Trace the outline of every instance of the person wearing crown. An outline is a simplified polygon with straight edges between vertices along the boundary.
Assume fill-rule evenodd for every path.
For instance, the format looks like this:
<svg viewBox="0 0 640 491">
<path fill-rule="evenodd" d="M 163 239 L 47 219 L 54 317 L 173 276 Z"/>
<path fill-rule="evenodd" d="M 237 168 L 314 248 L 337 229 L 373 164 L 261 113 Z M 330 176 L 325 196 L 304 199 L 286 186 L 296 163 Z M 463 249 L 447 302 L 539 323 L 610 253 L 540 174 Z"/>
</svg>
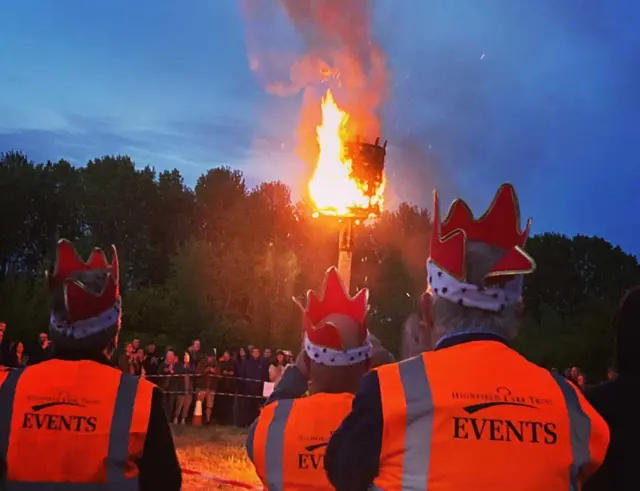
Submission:
<svg viewBox="0 0 640 491">
<path fill-rule="evenodd" d="M 247 452 L 263 484 L 271 491 L 287 491 L 312 489 L 331 490 L 323 469 L 323 456 L 330 435 L 338 426 L 351 407 L 352 398 L 362 376 L 369 368 L 373 359 L 384 358 L 384 351 L 368 332 L 366 325 L 368 305 L 368 289 L 362 289 L 352 297 L 348 294 L 336 268 L 331 268 L 327 271 L 321 296 L 312 291 L 307 292 L 307 303 L 305 307 L 295 300 L 302 309 L 304 336 L 303 346 L 295 364 L 285 370 L 279 383 L 267 401 L 258 418 L 251 427 L 247 441 Z M 310 386 L 311 396 L 302 397 Z M 374 344 L 380 347 L 374 351 Z"/>
<path fill-rule="evenodd" d="M 49 330 L 56 349 L 54 358 L 29 367 L 0 374 L 0 455 L 3 459 L 0 474 L 0 489 L 54 489 L 58 490 L 93 489 L 132 491 L 180 490 L 181 474 L 170 430 L 163 411 L 161 393 L 148 381 L 123 373 L 111 365 L 109 359 L 116 346 L 121 323 L 122 305 L 119 289 L 119 270 L 116 248 L 110 264 L 102 250 L 94 249 L 86 262 L 80 259 L 71 243 L 63 239 L 58 243 L 56 263 L 47 281 L 53 296 Z"/>
<path fill-rule="evenodd" d="M 435 348 L 396 364 L 386 365 L 365 376 L 353 402 L 352 410 L 332 436 L 326 452 L 325 465 L 329 481 L 338 491 L 383 490 L 462 490 L 575 491 L 603 462 L 609 440 L 608 427 L 575 386 L 556 373 L 550 372 L 526 360 L 511 347 L 520 315 L 523 275 L 534 272 L 535 262 L 524 249 L 531 222 L 521 231 L 518 200 L 511 184 L 501 185 L 487 212 L 477 220 L 463 200 L 455 200 L 445 220 L 440 220 L 438 197 L 435 193 L 433 232 L 427 268 L 428 287 L 422 306 L 425 347 L 435 342 Z"/>
</svg>

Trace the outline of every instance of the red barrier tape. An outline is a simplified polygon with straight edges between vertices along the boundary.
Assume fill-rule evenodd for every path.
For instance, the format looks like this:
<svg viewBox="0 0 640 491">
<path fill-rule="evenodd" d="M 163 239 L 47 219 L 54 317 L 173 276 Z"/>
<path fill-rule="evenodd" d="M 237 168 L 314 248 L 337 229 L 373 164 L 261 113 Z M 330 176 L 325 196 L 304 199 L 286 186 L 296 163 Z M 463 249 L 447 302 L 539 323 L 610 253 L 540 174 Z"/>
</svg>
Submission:
<svg viewBox="0 0 640 491">
<path fill-rule="evenodd" d="M 221 478 L 217 476 L 208 473 L 204 473 L 188 469 L 183 468 L 182 471 L 183 475 L 189 475 L 198 476 L 202 478 L 214 481 L 220 484 L 224 484 L 238 488 L 251 490 L 254 491 L 263 491 L 263 488 L 252 485 L 244 482 Z"/>
</svg>

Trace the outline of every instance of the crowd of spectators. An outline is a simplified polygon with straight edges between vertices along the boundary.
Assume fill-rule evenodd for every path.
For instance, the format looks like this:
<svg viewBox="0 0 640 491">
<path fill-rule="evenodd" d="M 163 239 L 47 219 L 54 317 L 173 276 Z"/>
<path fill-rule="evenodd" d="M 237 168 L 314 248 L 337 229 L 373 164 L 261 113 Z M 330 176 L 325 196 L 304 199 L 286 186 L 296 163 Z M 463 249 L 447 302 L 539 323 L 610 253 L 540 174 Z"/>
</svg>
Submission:
<svg viewBox="0 0 640 491">
<path fill-rule="evenodd" d="M 53 346 L 47 333 L 40 333 L 38 341 L 30 344 L 20 339 L 10 340 L 7 333 L 7 324 L 0 321 L 0 366 L 16 368 L 20 368 L 47 360 L 53 357 Z"/>
<path fill-rule="evenodd" d="M 196 400 L 201 399 L 203 407 L 203 419 L 206 425 L 214 420 L 220 424 L 231 424 L 248 427 L 256 417 L 265 399 L 263 395 L 265 382 L 277 384 L 287 364 L 294 363 L 292 352 L 280 350 L 274 353 L 271 349 L 252 346 L 235 351 L 227 350 L 220 353 L 215 350 L 207 352 L 202 349 L 200 340 L 194 340 L 189 348 L 179 351 L 169 346 L 162 353 L 153 341 L 143 349 L 139 338 L 134 338 L 115 354 L 114 362 L 123 372 L 145 377 L 160 387 L 164 391 L 166 416 L 175 424 L 185 424 L 192 419 Z M 0 321 L 0 367 L 18 368 L 48 360 L 54 356 L 54 346 L 46 332 L 40 333 L 37 341 L 29 343 L 19 339 L 9 340 L 6 323 Z"/>
<path fill-rule="evenodd" d="M 123 372 L 145 377 L 160 387 L 164 391 L 166 415 L 173 424 L 185 424 L 191 420 L 197 399 L 202 402 L 204 423 L 209 424 L 214 420 L 219 424 L 231 424 L 239 426 L 249 426 L 257 416 L 264 399 L 264 383 L 269 382 L 277 384 L 286 366 L 295 362 L 291 352 L 279 350 L 274 354 L 268 347 L 263 350 L 255 346 L 241 347 L 236 351 L 226 350 L 220 353 L 214 349 L 208 352 L 202 349 L 200 340 L 196 339 L 187 349 L 179 351 L 169 346 L 161 353 L 154 341 L 142 348 L 140 338 L 134 338 L 116 355 L 115 362 Z M 21 340 L 8 341 L 6 323 L 0 322 L 0 366 L 18 368 L 48 360 L 54 356 L 54 347 L 47 333 L 40 332 L 38 341 L 30 345 Z M 564 370 L 564 376 L 583 390 L 587 387 L 587 376 L 576 366 Z M 609 368 L 606 379 L 613 380 L 616 376 L 615 369 Z"/>
<path fill-rule="evenodd" d="M 578 367 L 574 366 L 566 369 L 563 373 L 565 378 L 581 389 L 583 392 L 588 386 L 586 374 Z M 617 379 L 617 373 L 614 368 L 610 367 L 607 371 L 606 377 L 607 381 L 611 381 Z"/>
<path fill-rule="evenodd" d="M 204 423 L 209 425 L 214 419 L 220 424 L 234 424 L 240 426 L 249 426 L 257 416 L 264 399 L 264 382 L 277 384 L 287 364 L 293 363 L 293 354 L 280 350 L 275 353 L 270 349 L 261 350 L 254 346 L 238 349 L 236 353 L 228 350 L 219 353 L 215 350 L 208 352 L 202 349 L 200 340 L 196 339 L 187 349 L 180 351 L 168 346 L 162 354 L 154 342 L 150 343 L 143 349 L 138 337 L 125 344 L 123 352 L 117 356 L 117 365 L 124 372 L 145 377 L 160 387 L 164 391 L 166 415 L 173 424 L 185 424 L 192 418 L 196 401 L 201 400 L 204 412 Z"/>
</svg>

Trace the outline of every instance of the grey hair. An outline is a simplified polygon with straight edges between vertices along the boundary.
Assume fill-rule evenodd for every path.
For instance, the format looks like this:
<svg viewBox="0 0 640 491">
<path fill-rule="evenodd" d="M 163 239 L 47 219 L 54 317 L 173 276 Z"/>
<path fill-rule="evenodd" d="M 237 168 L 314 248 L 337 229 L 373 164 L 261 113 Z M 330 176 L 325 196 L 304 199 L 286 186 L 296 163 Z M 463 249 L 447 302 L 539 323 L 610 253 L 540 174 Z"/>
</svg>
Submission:
<svg viewBox="0 0 640 491">
<path fill-rule="evenodd" d="M 370 341 L 373 347 L 371 358 L 371 364 L 372 368 L 374 368 L 387 364 L 393 363 L 395 360 L 393 354 L 386 349 L 375 335 L 369 332 Z"/>
<path fill-rule="evenodd" d="M 406 320 L 403 326 L 402 337 L 402 347 L 401 354 L 403 360 L 418 355 L 423 352 L 433 349 L 433 342 L 430 331 L 417 313 L 412 313 Z"/>
<path fill-rule="evenodd" d="M 435 336 L 438 339 L 448 334 L 467 331 L 492 333 L 500 335 L 509 340 L 513 339 L 517 334 L 518 316 L 518 304 L 507 305 L 501 312 L 494 312 L 463 306 L 432 294 L 432 307 Z M 485 286 L 485 276 L 498 261 L 506 254 L 505 250 L 481 242 L 467 241 L 466 252 L 467 282 L 478 286 Z"/>
</svg>

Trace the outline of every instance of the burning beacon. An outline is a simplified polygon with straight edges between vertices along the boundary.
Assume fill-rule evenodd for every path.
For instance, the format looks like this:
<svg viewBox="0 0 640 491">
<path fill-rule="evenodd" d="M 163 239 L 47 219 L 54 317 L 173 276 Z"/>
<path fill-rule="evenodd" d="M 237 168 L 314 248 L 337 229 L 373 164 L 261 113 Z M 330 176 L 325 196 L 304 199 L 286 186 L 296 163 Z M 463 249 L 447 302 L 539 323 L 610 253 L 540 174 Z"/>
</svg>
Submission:
<svg viewBox="0 0 640 491">
<path fill-rule="evenodd" d="M 382 146 L 378 137 L 374 143 L 364 142 L 347 134 L 346 127 L 349 115 L 338 107 L 329 89 L 322 101 L 322 122 L 317 128 L 317 139 L 319 146 L 319 154 L 317 166 L 309 185 L 309 191 L 315 206 L 314 216 L 325 215 L 336 217 L 340 224 L 338 270 L 347 287 L 350 288 L 354 228 L 364 220 L 378 217 L 382 211 L 384 203 L 386 140 Z"/>
</svg>

